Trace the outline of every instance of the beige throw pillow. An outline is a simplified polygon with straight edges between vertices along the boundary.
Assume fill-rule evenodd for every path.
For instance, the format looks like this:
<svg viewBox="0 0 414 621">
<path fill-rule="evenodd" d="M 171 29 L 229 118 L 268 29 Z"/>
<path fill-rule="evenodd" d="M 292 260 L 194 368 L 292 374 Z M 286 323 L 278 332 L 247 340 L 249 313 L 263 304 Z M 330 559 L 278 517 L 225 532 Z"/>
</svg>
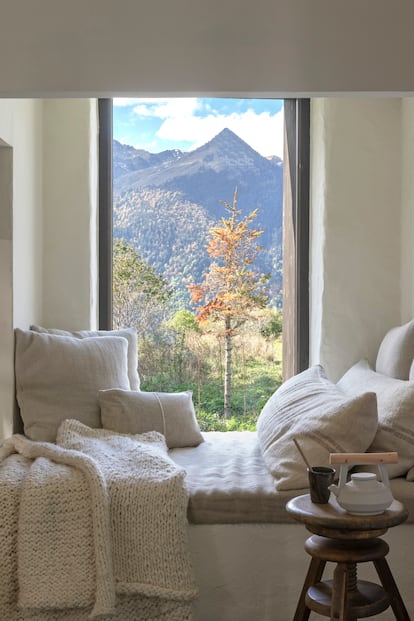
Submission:
<svg viewBox="0 0 414 621">
<path fill-rule="evenodd" d="M 203 440 L 196 417 L 192 399 L 192 391 L 175 393 L 130 391 L 113 389 L 100 391 L 97 396 L 100 403 L 102 427 L 119 433 L 140 434 L 150 431 L 158 431 L 165 436 L 168 448 L 174 448 L 190 446 L 198 446 Z"/>
<path fill-rule="evenodd" d="M 15 329 L 16 346 L 15 357 L 16 394 L 26 435 L 33 440 L 54 442 L 59 424 L 66 419 L 75 419 L 91 427 L 100 427 L 100 412 L 97 397 L 98 390 L 115 387 L 128 389 L 127 358 L 128 343 L 125 338 L 110 336 L 91 337 L 82 339 Z"/>
<path fill-rule="evenodd" d="M 414 467 L 413 467 L 409 469 L 406 476 L 407 481 L 411 481 L 410 482 L 414 481 Z"/>
<path fill-rule="evenodd" d="M 376 361 L 375 370 L 379 373 L 401 380 L 408 380 L 411 366 L 414 359 L 414 320 L 403 325 L 393 328 L 386 334 L 379 348 Z"/>
<path fill-rule="evenodd" d="M 378 429 L 372 443 L 369 447 L 369 452 L 380 452 L 397 451 L 399 455 L 399 464 L 390 464 L 387 469 L 391 478 L 406 474 L 409 468 L 414 465 L 414 382 L 396 379 L 376 372 L 370 368 L 369 362 L 362 360 L 349 369 L 338 383 L 338 386 L 350 396 L 356 396 L 366 391 L 374 391 L 377 396 L 378 420 Z"/>
<path fill-rule="evenodd" d="M 260 414 L 257 425 L 258 437 L 265 463 L 275 479 L 275 485 L 278 490 L 300 489 L 308 487 L 307 469 L 293 442 L 296 438 L 311 465 L 325 466 L 329 464 L 329 455 L 333 452 L 364 452 L 373 440 L 377 427 L 376 397 L 374 393 L 367 392 L 354 398 L 346 395 L 326 377 L 324 370 L 321 365 L 316 365 L 288 380 L 269 398 Z"/>
<path fill-rule="evenodd" d="M 139 390 L 140 384 L 140 380 L 137 369 L 138 363 L 138 346 L 137 333 L 135 328 L 128 328 L 108 331 L 102 330 L 95 331 L 91 330 L 73 331 L 69 331 L 58 329 L 49 329 L 36 325 L 32 325 L 30 329 L 38 332 L 58 335 L 63 336 L 69 336 L 80 339 L 92 337 L 107 336 L 120 336 L 124 338 L 128 341 L 128 374 L 131 390 Z"/>
</svg>

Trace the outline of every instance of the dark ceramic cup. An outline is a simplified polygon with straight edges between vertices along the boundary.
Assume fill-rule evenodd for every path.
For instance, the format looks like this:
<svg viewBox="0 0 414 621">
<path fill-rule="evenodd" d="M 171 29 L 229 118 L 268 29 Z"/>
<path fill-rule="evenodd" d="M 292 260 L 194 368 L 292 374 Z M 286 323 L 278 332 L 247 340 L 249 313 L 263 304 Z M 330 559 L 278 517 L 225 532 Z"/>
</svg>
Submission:
<svg viewBox="0 0 414 621">
<path fill-rule="evenodd" d="M 309 487 L 310 491 L 311 501 L 318 504 L 323 504 L 328 503 L 330 495 L 329 486 L 334 482 L 335 469 L 331 467 L 319 466 L 315 466 L 308 469 Z"/>
</svg>

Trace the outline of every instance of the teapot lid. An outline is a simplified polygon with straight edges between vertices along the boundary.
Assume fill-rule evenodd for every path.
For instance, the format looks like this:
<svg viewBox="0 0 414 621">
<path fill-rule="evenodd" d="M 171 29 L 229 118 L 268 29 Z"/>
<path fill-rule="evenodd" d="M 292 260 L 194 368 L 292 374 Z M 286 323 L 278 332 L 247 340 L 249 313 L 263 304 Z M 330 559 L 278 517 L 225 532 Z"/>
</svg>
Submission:
<svg viewBox="0 0 414 621">
<path fill-rule="evenodd" d="M 352 480 L 361 481 L 376 480 L 376 474 L 371 472 L 357 472 L 359 473 L 355 473 L 351 474 L 351 478 Z"/>
</svg>

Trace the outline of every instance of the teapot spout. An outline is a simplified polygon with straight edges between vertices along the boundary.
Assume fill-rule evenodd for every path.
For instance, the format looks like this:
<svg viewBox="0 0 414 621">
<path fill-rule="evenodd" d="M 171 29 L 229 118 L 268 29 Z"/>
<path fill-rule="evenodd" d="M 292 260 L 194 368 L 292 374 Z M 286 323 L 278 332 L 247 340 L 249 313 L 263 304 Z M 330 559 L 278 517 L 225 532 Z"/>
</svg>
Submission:
<svg viewBox="0 0 414 621">
<path fill-rule="evenodd" d="M 335 484 L 331 484 L 328 489 L 336 496 L 340 495 L 339 494 L 339 486 Z"/>
</svg>

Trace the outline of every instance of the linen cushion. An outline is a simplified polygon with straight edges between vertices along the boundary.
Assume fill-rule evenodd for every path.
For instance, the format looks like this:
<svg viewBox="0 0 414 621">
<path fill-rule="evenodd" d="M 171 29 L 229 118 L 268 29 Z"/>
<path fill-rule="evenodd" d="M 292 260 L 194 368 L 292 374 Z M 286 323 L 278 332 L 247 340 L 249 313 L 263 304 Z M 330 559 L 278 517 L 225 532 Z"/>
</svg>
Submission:
<svg viewBox="0 0 414 621">
<path fill-rule="evenodd" d="M 378 429 L 372 443 L 368 448 L 369 452 L 380 452 L 397 451 L 399 455 L 399 464 L 391 464 L 387 467 L 390 478 L 396 477 L 406 473 L 409 468 L 414 465 L 414 382 L 400 380 L 375 372 L 366 360 L 361 360 L 345 373 L 338 383 L 339 387 L 351 396 L 355 396 L 367 390 L 375 392 L 377 396 L 378 420 Z"/>
<path fill-rule="evenodd" d="M 259 415 L 257 426 L 258 437 L 264 460 L 275 480 L 275 485 L 278 490 L 300 489 L 308 486 L 307 469 L 293 442 L 295 437 L 311 465 L 329 465 L 329 453 L 334 452 L 364 452 L 373 440 L 377 427 L 376 397 L 372 391 L 356 397 L 350 397 L 328 379 L 321 365 L 316 365 L 287 380 L 270 398 Z"/>
<path fill-rule="evenodd" d="M 411 364 L 409 376 L 409 380 L 412 381 L 414 380 L 414 359 L 412 364 Z"/>
<path fill-rule="evenodd" d="M 138 361 L 138 346 L 137 333 L 134 328 L 128 328 L 108 331 L 102 330 L 95 331 L 91 330 L 73 331 L 69 331 L 58 329 L 49 329 L 36 325 L 32 325 L 31 330 L 42 333 L 46 333 L 64 336 L 70 336 L 81 339 L 90 337 L 107 336 L 120 336 L 126 338 L 128 342 L 128 374 L 131 390 L 139 390 L 140 384 L 140 380 L 137 369 Z"/>
<path fill-rule="evenodd" d="M 408 471 L 406 475 L 406 479 L 411 482 L 414 481 L 414 467 L 411 467 Z"/>
<path fill-rule="evenodd" d="M 393 328 L 386 334 L 379 348 L 376 361 L 375 370 L 379 373 L 401 380 L 408 380 L 411 366 L 414 358 L 414 320 L 403 325 Z"/>
<path fill-rule="evenodd" d="M 100 411 L 96 393 L 101 389 L 115 387 L 129 389 L 129 381 L 127 371 L 127 340 L 119 336 L 91 337 L 81 339 L 16 329 L 15 334 L 16 344 L 15 355 L 16 395 L 26 435 L 33 440 L 54 442 L 59 424 L 66 419 L 75 419 L 91 427 L 100 427 Z"/>
<path fill-rule="evenodd" d="M 192 391 L 175 393 L 132 391 L 114 389 L 109 390 L 103 390 L 98 393 L 98 399 L 101 410 L 101 421 L 104 428 L 120 433 L 135 434 L 141 434 L 152 430 L 160 432 L 165 436 L 168 448 L 174 448 L 199 445 L 203 440 L 196 417 L 192 399 Z"/>
</svg>

